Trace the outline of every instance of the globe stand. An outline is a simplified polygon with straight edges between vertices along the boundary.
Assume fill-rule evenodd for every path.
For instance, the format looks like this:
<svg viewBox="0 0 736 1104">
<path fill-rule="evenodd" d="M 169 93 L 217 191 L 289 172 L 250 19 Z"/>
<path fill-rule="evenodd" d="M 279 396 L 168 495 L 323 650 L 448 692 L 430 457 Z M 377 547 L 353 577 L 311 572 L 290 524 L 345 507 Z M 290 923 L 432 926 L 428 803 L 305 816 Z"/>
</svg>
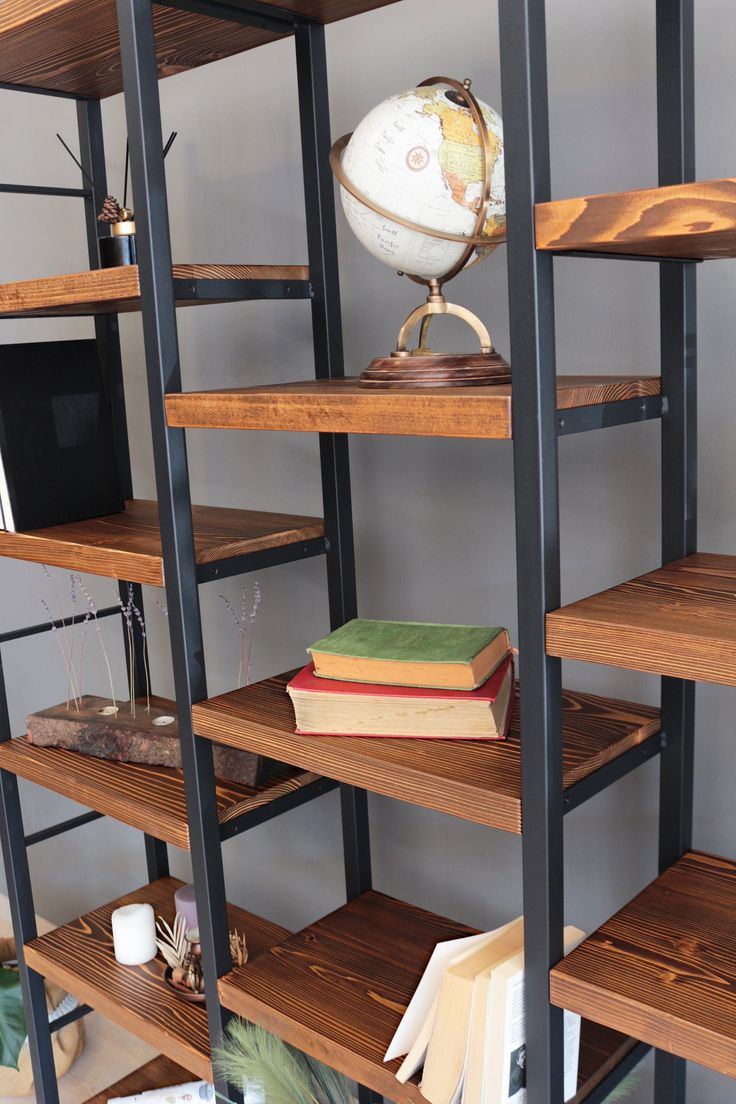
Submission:
<svg viewBox="0 0 736 1104">
<path fill-rule="evenodd" d="M 510 365 L 493 347 L 488 330 L 479 318 L 466 308 L 446 301 L 442 293 L 442 284 L 437 280 L 431 280 L 427 302 L 412 312 L 401 327 L 394 352 L 388 357 L 375 358 L 360 377 L 360 386 L 375 388 L 479 386 L 511 382 Z M 428 345 L 429 329 L 432 319 L 439 315 L 451 315 L 460 319 L 473 329 L 480 342 L 480 352 L 473 354 L 450 354 L 434 353 Z M 408 348 L 409 337 L 418 324 L 420 328 L 418 348 L 412 350 Z"/>
</svg>

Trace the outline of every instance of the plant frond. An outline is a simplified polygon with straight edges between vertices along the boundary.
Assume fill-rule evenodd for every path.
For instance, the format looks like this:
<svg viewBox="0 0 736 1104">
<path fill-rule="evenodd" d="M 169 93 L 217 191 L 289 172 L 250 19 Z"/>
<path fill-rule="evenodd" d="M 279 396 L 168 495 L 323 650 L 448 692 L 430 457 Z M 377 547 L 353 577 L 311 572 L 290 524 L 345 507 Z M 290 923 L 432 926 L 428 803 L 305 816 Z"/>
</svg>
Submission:
<svg viewBox="0 0 736 1104">
<path fill-rule="evenodd" d="M 240 1020 L 233 1020 L 228 1027 L 223 1044 L 214 1054 L 214 1064 L 219 1074 L 232 1084 L 240 1086 L 244 1079 L 261 1084 L 267 1104 L 321 1104 L 316 1095 L 309 1064 L 304 1055 L 264 1029 Z"/>
</svg>

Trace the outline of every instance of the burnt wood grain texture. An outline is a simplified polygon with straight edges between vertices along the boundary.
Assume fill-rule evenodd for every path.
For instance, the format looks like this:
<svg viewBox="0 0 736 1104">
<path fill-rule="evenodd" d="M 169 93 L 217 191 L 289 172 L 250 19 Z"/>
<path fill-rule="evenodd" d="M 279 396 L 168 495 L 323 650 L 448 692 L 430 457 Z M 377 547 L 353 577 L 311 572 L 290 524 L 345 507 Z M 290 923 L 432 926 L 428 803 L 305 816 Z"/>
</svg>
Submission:
<svg viewBox="0 0 736 1104">
<path fill-rule="evenodd" d="M 120 1080 L 105 1090 L 88 1099 L 84 1104 L 107 1104 L 111 1098 L 131 1096 L 152 1090 L 179 1084 L 184 1084 L 197 1079 L 193 1074 L 169 1059 L 161 1055 Z"/>
<path fill-rule="evenodd" d="M 736 179 L 726 178 L 697 183 L 689 183 L 627 192 L 596 195 L 538 204 L 535 209 L 537 249 L 547 251 L 581 251 L 678 258 L 697 260 L 736 256 Z"/>
<path fill-rule="evenodd" d="M 141 310 L 139 271 L 137 264 L 9 283 L 0 285 L 0 317 L 46 317 L 85 314 L 123 313 Z M 276 265 L 185 264 L 172 266 L 174 279 L 198 281 L 219 280 L 286 280 L 301 281 L 309 279 L 309 270 L 306 266 Z M 177 300 L 179 306 L 213 303 L 216 298 L 203 298 Z"/>
<path fill-rule="evenodd" d="M 0 744 L 0 769 L 6 770 L 184 850 L 191 848 L 182 770 L 106 761 L 59 748 L 38 748 L 21 738 Z M 252 787 L 218 780 L 216 784 L 216 802 L 221 826 L 318 780 L 315 773 L 290 767 L 276 777 L 258 786 Z"/>
<path fill-rule="evenodd" d="M 511 384 L 454 389 L 404 388 L 397 392 L 362 388 L 356 378 L 347 378 L 214 391 L 170 394 L 166 399 L 168 422 L 174 427 L 352 433 L 507 439 L 511 438 Z M 660 377 L 596 376 L 559 376 L 558 381 L 558 410 L 661 394 Z"/>
<path fill-rule="evenodd" d="M 0 5 L 0 82 L 50 89 L 96 98 L 111 96 L 123 91 L 115 0 L 4 0 Z M 154 4 L 154 23 L 159 77 L 171 76 L 278 39 L 274 33 Z M 276 6 L 326 22 L 339 20 L 390 4 L 397 0 L 280 0 Z"/>
<path fill-rule="evenodd" d="M 263 1026 L 285 1040 L 399 1104 L 423 1104 L 416 1077 L 403 1086 L 394 1077 L 401 1060 L 385 1064 L 382 1058 L 437 942 L 472 934 L 474 930 L 372 890 L 283 942 L 262 957 L 220 980 L 221 1002 L 232 1011 Z M 585 1024 L 582 1031 L 579 1090 L 574 1104 L 580 1104 L 601 1078 L 635 1044 L 620 1034 Z"/>
<path fill-rule="evenodd" d="M 502 742 L 377 739 L 296 734 L 293 709 L 285 687 L 293 672 L 196 704 L 192 710 L 196 733 L 217 741 L 275 756 L 302 768 L 365 789 L 507 831 L 519 833 L 522 825 L 519 714 L 516 701 L 508 740 Z M 659 730 L 659 710 L 592 695 L 564 691 L 564 781 L 566 789 Z"/>
<path fill-rule="evenodd" d="M 123 513 L 22 533 L 0 532 L 0 555 L 155 586 L 163 586 L 163 561 L 157 502 L 148 500 L 131 500 Z M 205 564 L 251 552 L 292 544 L 324 535 L 324 524 L 320 519 L 279 513 L 193 505 L 192 510 L 197 564 Z"/>
<path fill-rule="evenodd" d="M 736 681 L 736 557 L 698 553 L 548 614 L 547 619 L 547 650 L 551 655 L 633 669 L 655 674 L 733 685 Z"/>
<path fill-rule="evenodd" d="M 121 966 L 115 961 L 111 928 L 111 915 L 114 909 L 129 903 L 147 902 L 171 924 L 174 914 L 173 892 L 182 884 L 178 879 L 166 878 L 150 884 L 28 943 L 25 949 L 29 966 L 64 987 L 75 996 L 201 1078 L 212 1080 L 206 1010 L 204 1006 L 187 1002 L 178 997 L 163 981 L 164 964 L 160 957 L 147 965 L 132 967 Z M 286 930 L 251 913 L 229 906 L 228 912 L 230 925 L 244 932 L 253 960 L 287 936 Z"/>
<path fill-rule="evenodd" d="M 614 1029 L 625 1030 L 648 1044 L 735 1077 L 736 1073 L 736 862 L 692 851 L 682 858 L 596 932 L 551 972 L 551 995 L 554 1004 L 576 1011 Z"/>
</svg>

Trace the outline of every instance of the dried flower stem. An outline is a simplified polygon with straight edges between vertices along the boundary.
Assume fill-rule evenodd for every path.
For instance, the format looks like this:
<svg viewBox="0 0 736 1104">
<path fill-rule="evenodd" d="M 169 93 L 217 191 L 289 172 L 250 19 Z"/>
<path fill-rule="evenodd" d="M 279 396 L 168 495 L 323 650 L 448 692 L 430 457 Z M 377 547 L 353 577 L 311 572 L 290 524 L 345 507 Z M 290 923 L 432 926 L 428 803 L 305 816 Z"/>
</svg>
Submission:
<svg viewBox="0 0 736 1104">
<path fill-rule="evenodd" d="M 240 636 L 239 661 L 237 683 L 239 689 L 243 684 L 243 673 L 245 669 L 245 685 L 249 684 L 252 671 L 253 659 L 253 643 L 255 624 L 262 597 L 258 582 L 255 582 L 253 604 L 249 614 L 247 610 L 248 598 L 247 586 L 242 589 L 240 614 L 237 612 L 232 603 L 225 595 L 219 595 L 231 617 Z"/>
<path fill-rule="evenodd" d="M 50 586 L 58 611 L 59 624 L 61 631 L 57 639 L 63 655 L 67 674 L 67 709 L 69 705 L 69 699 L 73 698 L 76 708 L 80 709 L 80 699 L 79 686 L 75 676 L 73 649 L 73 639 L 65 622 L 59 594 L 47 566 L 42 566 L 46 579 Z M 58 627 L 54 621 L 47 603 L 43 602 L 44 607 L 56 632 Z"/>
<path fill-rule="evenodd" d="M 111 701 L 113 706 L 117 705 L 115 694 L 111 668 L 107 651 L 104 642 L 101 626 L 99 620 L 95 603 L 91 595 L 84 585 L 81 575 L 77 575 L 77 581 L 80 589 L 87 603 L 89 614 L 94 623 L 103 657 L 106 665 L 109 683 Z"/>
</svg>

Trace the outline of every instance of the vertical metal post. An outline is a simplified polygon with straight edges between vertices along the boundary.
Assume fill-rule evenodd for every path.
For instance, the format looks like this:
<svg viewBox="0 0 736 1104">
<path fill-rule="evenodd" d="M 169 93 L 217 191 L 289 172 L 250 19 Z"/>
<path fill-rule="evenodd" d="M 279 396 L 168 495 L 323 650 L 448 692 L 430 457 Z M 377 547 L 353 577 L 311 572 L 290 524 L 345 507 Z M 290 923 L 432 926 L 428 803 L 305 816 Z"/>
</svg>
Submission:
<svg viewBox="0 0 736 1104">
<path fill-rule="evenodd" d="M 25 944 L 38 936 L 17 776 L 2 769 L 0 773 L 0 835 L 7 885 L 23 998 L 36 1097 L 46 1104 L 58 1104 L 59 1100 L 43 977 L 27 966 L 24 953 Z M 11 739 L 11 732 L 4 674 L 0 655 L 0 743 Z"/>
<path fill-rule="evenodd" d="M 123 495 L 126 501 L 133 498 L 133 490 L 118 315 L 104 313 L 94 317 L 96 341 L 111 414 L 118 468 Z M 102 195 L 108 194 L 101 108 L 100 101 L 85 100 L 77 102 L 77 119 L 81 164 Z M 133 622 L 133 651 L 123 624 L 123 635 L 128 673 L 134 670 L 134 691 L 137 697 L 145 693 L 144 669 L 147 662 L 147 646 L 138 624 Z M 109 226 L 96 220 L 97 200 L 94 194 L 85 200 L 85 221 L 90 269 L 100 268 L 99 236 L 109 234 Z M 146 856 L 149 881 L 169 874 L 167 844 L 145 835 Z M 119 591 L 122 602 L 127 603 L 130 584 L 134 603 L 144 616 L 142 585 L 119 581 Z"/>
<path fill-rule="evenodd" d="M 696 291 L 695 264 L 660 264 L 661 367 L 662 390 L 668 406 L 662 418 L 662 555 L 664 563 L 692 554 L 697 549 L 697 408 Z M 694 17 L 692 0 L 657 0 L 657 79 L 659 186 L 695 180 L 694 100 Z M 663 677 L 661 690 L 662 724 L 666 742 L 660 758 L 660 871 L 666 870 L 692 845 L 693 811 L 695 683 Z M 657 1052 L 655 1063 L 655 1099 L 658 1104 L 684 1104 L 686 1093 L 686 1061 L 664 1052 Z"/>
<path fill-rule="evenodd" d="M 117 314 L 101 314 L 94 317 L 95 331 L 103 374 L 110 404 L 118 465 L 124 498 L 129 499 L 133 497 L 130 459 L 118 318 Z M 93 180 L 101 194 L 108 194 L 100 101 L 86 100 L 77 103 L 77 116 L 81 164 Z M 97 198 L 93 195 L 85 199 L 85 220 L 90 268 L 100 268 L 100 258 L 98 241 L 100 234 L 109 234 L 109 228 L 96 220 Z"/>
<path fill-rule="evenodd" d="M 172 654 L 197 903 L 206 984 L 208 1021 L 211 1044 L 218 1045 L 225 1020 L 217 994 L 217 978 L 232 969 L 211 742 L 193 735 L 191 704 L 207 696 L 184 431 L 167 427 L 164 394 L 181 390 L 181 381 L 173 279 L 151 0 L 117 0 L 117 5 L 133 187 L 135 198 L 146 362 Z M 227 1085 L 217 1089 L 227 1097 Z"/>
<path fill-rule="evenodd" d="M 313 290 L 312 313 L 316 378 L 330 379 L 344 376 L 344 365 L 333 179 L 329 168 L 330 132 L 329 104 L 324 25 L 298 23 L 295 34 L 297 70 L 310 277 Z M 356 616 L 357 606 L 348 441 L 346 434 L 320 434 L 320 452 L 327 549 L 327 567 L 330 619 L 333 628 Z M 371 888 L 371 865 L 367 798 L 365 792 L 344 785 L 340 787 L 347 894 L 349 900 Z"/>
<path fill-rule="evenodd" d="M 549 1003 L 549 970 L 563 955 L 563 800 L 561 750 L 561 662 L 546 655 L 545 614 L 560 605 L 560 572 L 555 349 L 552 258 L 535 250 L 534 204 L 550 199 L 550 179 L 545 12 L 545 0 L 499 0 L 505 153 L 508 175 L 515 185 L 507 191 L 509 289 L 513 408 L 518 602 L 521 673 L 523 876 L 525 928 L 527 1075 L 527 1104 L 563 1104 L 563 1047 L 562 1012 Z"/>
</svg>

